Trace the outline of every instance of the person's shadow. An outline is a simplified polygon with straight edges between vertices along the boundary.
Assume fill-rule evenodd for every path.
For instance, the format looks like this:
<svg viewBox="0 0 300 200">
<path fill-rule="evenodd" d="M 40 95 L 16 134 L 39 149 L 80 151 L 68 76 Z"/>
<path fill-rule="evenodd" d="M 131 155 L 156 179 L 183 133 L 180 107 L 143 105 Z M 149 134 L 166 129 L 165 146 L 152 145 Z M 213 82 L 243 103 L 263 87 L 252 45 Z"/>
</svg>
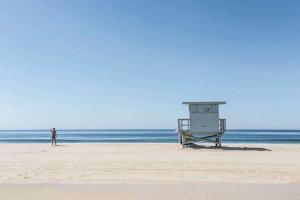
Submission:
<svg viewBox="0 0 300 200">
<path fill-rule="evenodd" d="M 219 149 L 223 150 L 240 151 L 271 151 L 271 149 L 264 148 L 258 147 L 241 147 L 225 146 L 218 147 L 212 146 L 206 146 L 193 143 L 191 143 L 186 146 L 187 148 L 198 149 Z"/>
</svg>

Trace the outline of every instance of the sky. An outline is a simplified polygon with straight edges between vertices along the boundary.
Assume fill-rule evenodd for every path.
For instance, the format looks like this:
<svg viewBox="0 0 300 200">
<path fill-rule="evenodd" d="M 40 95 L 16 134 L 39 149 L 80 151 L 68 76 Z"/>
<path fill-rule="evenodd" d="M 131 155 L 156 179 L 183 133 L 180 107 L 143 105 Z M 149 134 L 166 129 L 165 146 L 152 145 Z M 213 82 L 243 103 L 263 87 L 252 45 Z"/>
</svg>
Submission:
<svg viewBox="0 0 300 200">
<path fill-rule="evenodd" d="M 272 0 L 259 1 L 253 0 L 218 0 L 177 1 L 173 0 L 119 0 L 95 1 L 89 0 L 75 1 L 52 0 L 0 1 L 0 129 L 46 129 L 52 127 L 64 129 L 125 128 L 177 128 L 177 118 L 188 117 L 187 105 L 182 105 L 182 101 L 203 101 L 218 100 L 228 102 L 220 107 L 220 116 L 227 119 L 227 128 L 260 129 L 300 129 L 299 113 L 300 89 L 300 1 L 284 0 L 280 1 Z"/>
</svg>

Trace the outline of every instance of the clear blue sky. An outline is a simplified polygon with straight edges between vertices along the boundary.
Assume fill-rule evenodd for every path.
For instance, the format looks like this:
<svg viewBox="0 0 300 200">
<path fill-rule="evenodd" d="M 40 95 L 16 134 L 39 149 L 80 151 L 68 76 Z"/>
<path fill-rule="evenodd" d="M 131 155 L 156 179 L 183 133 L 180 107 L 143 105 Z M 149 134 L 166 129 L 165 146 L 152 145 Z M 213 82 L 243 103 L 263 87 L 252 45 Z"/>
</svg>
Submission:
<svg viewBox="0 0 300 200">
<path fill-rule="evenodd" d="M 48 128 L 54 126 L 58 128 L 176 128 L 177 118 L 187 117 L 188 111 L 181 101 L 224 100 L 228 103 L 221 108 L 221 116 L 226 117 L 228 121 L 228 128 L 277 128 L 300 129 L 300 20 L 300 1 L 256 1 L 252 0 L 204 1 L 151 1 L 122 1 L 58 1 L 22 1 L 7 0 L 0 3 L 0 129 L 33 129 Z"/>
</svg>

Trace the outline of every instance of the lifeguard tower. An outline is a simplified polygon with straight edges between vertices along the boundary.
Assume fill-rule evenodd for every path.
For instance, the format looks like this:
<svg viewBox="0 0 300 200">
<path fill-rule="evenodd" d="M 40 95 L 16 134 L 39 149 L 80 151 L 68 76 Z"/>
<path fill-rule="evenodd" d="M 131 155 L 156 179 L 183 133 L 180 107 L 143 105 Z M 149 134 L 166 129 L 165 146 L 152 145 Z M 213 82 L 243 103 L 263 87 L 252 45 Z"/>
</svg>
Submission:
<svg viewBox="0 0 300 200">
<path fill-rule="evenodd" d="M 219 105 L 227 103 L 224 101 L 217 101 L 213 102 L 182 102 L 189 106 L 189 110 L 190 118 L 188 119 L 178 119 L 178 125 L 179 141 L 183 148 L 188 145 L 194 142 L 199 142 L 201 141 L 215 143 L 215 145 L 221 147 L 221 138 L 224 133 L 226 129 L 226 119 L 219 119 Z"/>
</svg>

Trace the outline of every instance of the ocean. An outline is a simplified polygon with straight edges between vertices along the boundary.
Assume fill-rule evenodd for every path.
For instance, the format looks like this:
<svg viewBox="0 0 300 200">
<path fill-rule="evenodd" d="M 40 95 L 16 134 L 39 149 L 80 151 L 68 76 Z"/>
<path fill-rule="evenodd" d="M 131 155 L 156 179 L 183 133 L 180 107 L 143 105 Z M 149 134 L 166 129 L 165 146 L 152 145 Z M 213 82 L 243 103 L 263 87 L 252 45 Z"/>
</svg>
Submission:
<svg viewBox="0 0 300 200">
<path fill-rule="evenodd" d="M 178 143 L 178 135 L 175 129 L 126 129 L 122 130 L 104 129 L 97 130 L 57 130 L 58 138 L 58 143 Z M 285 143 L 296 144 L 300 143 L 300 130 L 227 130 L 221 139 L 223 143 L 275 143 L 281 144 Z M 0 130 L 0 143 L 49 143 L 51 140 L 51 133 L 47 130 Z"/>
</svg>

